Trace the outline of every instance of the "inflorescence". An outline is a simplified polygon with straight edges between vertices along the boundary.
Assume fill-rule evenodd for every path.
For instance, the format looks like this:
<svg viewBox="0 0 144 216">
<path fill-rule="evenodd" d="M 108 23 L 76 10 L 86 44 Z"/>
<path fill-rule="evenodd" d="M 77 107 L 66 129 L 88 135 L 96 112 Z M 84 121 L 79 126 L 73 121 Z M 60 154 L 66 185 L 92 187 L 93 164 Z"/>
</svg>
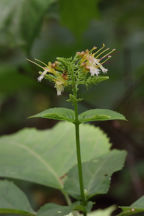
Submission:
<svg viewBox="0 0 144 216">
<path fill-rule="evenodd" d="M 48 62 L 48 65 L 43 62 L 37 59 L 34 61 L 27 59 L 42 69 L 42 71 L 39 71 L 40 76 L 38 77 L 38 81 L 41 82 L 44 78 L 49 80 L 53 82 L 55 87 L 57 91 L 57 95 L 61 95 L 61 94 L 66 86 L 72 86 L 72 83 L 73 75 L 75 76 L 75 80 L 77 83 L 77 85 L 82 84 L 86 84 L 88 79 L 92 76 L 97 76 L 101 73 L 99 72 L 107 73 L 108 69 L 107 69 L 102 65 L 106 62 L 111 58 L 111 54 L 116 50 L 114 49 L 110 50 L 109 48 L 105 48 L 105 47 L 104 43 L 103 46 L 99 49 L 96 48 L 98 47 L 94 47 L 90 50 L 86 50 L 81 52 L 77 52 L 73 59 L 71 58 L 57 58 L 57 59 L 54 63 Z M 73 69 L 73 71 L 69 71 L 69 65 L 71 65 Z"/>
</svg>

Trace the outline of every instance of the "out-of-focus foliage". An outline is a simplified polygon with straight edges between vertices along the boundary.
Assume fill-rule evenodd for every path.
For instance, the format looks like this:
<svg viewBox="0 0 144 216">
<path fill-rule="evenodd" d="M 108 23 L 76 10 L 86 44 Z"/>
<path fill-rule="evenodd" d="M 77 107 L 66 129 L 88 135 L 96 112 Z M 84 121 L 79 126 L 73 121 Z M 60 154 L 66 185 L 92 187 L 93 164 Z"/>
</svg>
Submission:
<svg viewBox="0 0 144 216">
<path fill-rule="evenodd" d="M 62 206 L 52 203 L 48 203 L 50 204 L 46 204 L 46 205 L 41 207 L 40 210 L 39 210 L 37 215 L 40 216 L 45 216 L 49 215 L 58 216 L 58 215 L 61 216 L 65 215 L 66 216 L 71 215 L 71 207 L 67 206 Z"/>
<path fill-rule="evenodd" d="M 88 214 L 88 216 L 111 216 L 111 213 L 114 211 L 115 207 L 113 206 L 110 207 L 103 210 L 100 209 L 91 213 Z"/>
<path fill-rule="evenodd" d="M 143 213 L 142 212 L 144 213 L 144 196 L 143 196 L 140 198 L 128 207 L 121 207 L 122 211 L 123 212 L 118 215 L 120 216 L 128 216 L 135 215 L 139 213 Z"/>
<path fill-rule="evenodd" d="M 84 31 L 85 31 L 89 24 L 92 19 L 98 18 L 99 13 L 98 6 L 98 2 L 99 4 L 100 0 L 93 0 L 89 1 L 85 0 L 74 0 L 70 2 L 66 0 L 59 0 L 60 2 L 60 15 L 62 24 L 63 24 L 69 28 L 75 35 L 80 36 L 81 36 Z"/>
<path fill-rule="evenodd" d="M 143 13 L 144 9 L 144 0 L 121 0 L 117 1 L 111 0 L 102 0 L 98 1 L 90 0 L 88 6 L 86 1 L 74 0 L 76 1 L 61 0 L 57 1 L 43 0 L 10 0 L 1 0 L 0 3 L 0 134 L 10 133 L 26 126 L 36 126 L 40 128 L 53 127 L 54 121 L 39 120 L 35 119 L 27 120 L 27 117 L 50 107 L 59 106 L 70 108 L 67 102 L 65 102 L 67 95 L 65 94 L 61 97 L 57 97 L 53 88 L 45 80 L 42 84 L 37 83 L 37 69 L 26 61 L 26 58 L 33 58 L 38 57 L 45 62 L 55 59 L 56 56 L 64 56 L 68 57 L 77 52 L 95 45 L 99 47 L 104 43 L 110 47 L 115 47 L 117 51 L 108 65 L 109 70 L 108 75 L 110 79 L 99 85 L 88 89 L 81 88 L 81 93 L 86 102 L 81 102 L 79 107 L 80 111 L 84 111 L 88 108 L 111 108 L 125 114 L 129 122 L 125 124 L 114 122 L 105 123 L 104 128 L 111 138 L 111 140 L 117 148 L 126 148 L 129 153 L 127 167 L 126 171 L 113 182 L 116 190 L 110 191 L 112 199 L 117 199 L 119 203 L 124 204 L 124 199 L 127 206 L 144 192 L 144 165 L 143 161 L 144 147 L 143 143 L 144 137 L 144 54 L 144 17 Z M 119 183 L 124 180 L 123 189 Z M 133 193 L 134 197 L 127 195 Z"/>
<path fill-rule="evenodd" d="M 4 195 L 1 197 L 0 210 L 0 214 L 10 214 L 19 215 L 36 216 L 34 215 L 43 216 L 51 215 L 56 216 L 63 216 L 63 215 L 67 216 L 71 216 L 74 214 L 70 213 L 79 205 L 79 202 L 73 203 L 73 205 L 71 206 L 64 206 L 52 203 L 49 203 L 43 206 L 39 209 L 37 213 L 33 211 L 33 210 L 30 205 L 30 204 L 25 195 L 16 185 L 9 181 L 5 181 L 1 180 L 0 183 L 1 194 Z M 108 208 L 103 210 L 98 210 L 88 214 L 88 216 L 110 216 L 113 211 L 114 211 L 115 207 L 112 206 Z M 78 214 L 77 212 L 77 216 L 79 216 L 82 214 Z"/>
<path fill-rule="evenodd" d="M 3 36 L 9 39 L 8 41 L 10 46 L 11 45 L 15 45 L 19 46 L 24 47 L 25 50 L 29 51 L 35 38 L 36 38 L 42 26 L 42 22 L 45 15 L 49 6 L 56 0 L 28 0 L 30 1 L 24 0 L 18 0 L 20 1 L 14 0 L 10 0 L 12 1 L 6 0 L 1 0 L 0 5 L 0 12 L 1 16 L 0 23 L 0 29 L 4 35 Z"/>
<path fill-rule="evenodd" d="M 30 212 L 32 216 L 34 212 L 30 205 L 29 200 L 28 202 L 27 198 L 23 192 L 11 182 L 4 180 L 2 181 L 0 181 L 0 189 L 1 193 L 0 202 L 0 214 L 21 214 L 29 212 L 28 216 L 30 216 Z"/>
<path fill-rule="evenodd" d="M 62 190 L 63 188 L 63 182 L 60 177 L 64 176 L 71 167 L 76 164 L 74 129 L 73 124 L 64 122 L 56 125 L 53 130 L 43 131 L 38 131 L 34 129 L 24 129 L 13 135 L 5 136 L 1 137 L 0 142 L 0 176 L 30 181 Z M 108 139 L 104 133 L 98 128 L 88 125 L 81 125 L 81 142 L 83 143 L 82 148 L 82 157 L 83 161 L 87 161 L 105 154 L 109 152 L 110 144 Z M 90 147 L 91 151 L 88 151 Z M 69 138 L 67 141 L 67 136 Z M 101 143 L 101 146 L 98 144 Z M 61 163 L 62 158 L 63 162 Z"/>
<path fill-rule="evenodd" d="M 113 173 L 122 169 L 123 168 L 126 155 L 126 153 L 127 152 L 123 151 L 114 150 L 100 157 L 95 157 L 93 161 L 90 161 L 83 163 L 83 171 L 85 190 L 86 198 L 88 199 L 89 198 L 99 194 L 106 194 L 108 191 L 110 185 L 111 177 Z M 75 198 L 80 199 L 79 179 L 78 178 L 77 168 L 75 165 L 69 172 L 65 184 L 65 189 L 69 194 Z M 97 184 L 94 183 L 96 182 Z"/>
<path fill-rule="evenodd" d="M 13 135 L 9 135 L 1 137 L 0 142 L 0 176 L 25 180 L 61 190 L 67 201 L 69 198 L 67 194 L 74 196 L 75 193 L 79 198 L 79 188 L 77 172 L 77 167 L 74 166 L 77 162 L 75 153 L 74 128 L 71 123 L 64 122 L 58 124 L 52 129 L 44 131 L 40 131 L 33 129 L 24 129 Z M 107 192 L 110 184 L 111 175 L 122 168 L 125 160 L 126 152 L 124 151 L 115 150 L 111 151 L 109 141 L 105 134 L 98 128 L 88 125 L 81 125 L 80 129 L 81 133 L 81 140 L 82 144 L 81 148 L 84 173 L 84 182 L 87 195 L 86 196 L 87 202 L 88 199 L 96 194 L 102 194 Z M 12 183 L 8 181 L 0 181 L 0 187 L 2 195 L 0 207 L 0 213 L 9 214 L 9 213 L 22 215 L 35 216 L 36 214 L 32 209 L 24 194 Z M 79 201 L 66 206 L 62 206 L 49 203 L 41 208 L 38 212 L 38 216 L 51 214 L 55 216 L 58 215 L 68 214 L 76 210 L 82 211 L 83 207 Z M 87 205 L 88 212 L 92 209 L 93 202 L 89 201 Z M 16 189 L 16 200 L 14 193 Z M 94 182 L 97 182 L 96 188 Z M 69 140 L 65 139 L 69 136 Z M 41 141 L 43 145 L 39 145 Z M 68 171 L 72 168 L 69 174 Z"/>
<path fill-rule="evenodd" d="M 31 87 L 34 85 L 34 84 L 30 78 L 29 80 L 29 77 L 24 75 L 24 74 L 20 72 L 20 69 L 18 69 L 14 66 L 8 65 L 1 65 L 0 68 L 0 91 L 1 93 L 5 93 L 9 94 L 14 93 L 18 90 L 22 88 Z"/>
</svg>

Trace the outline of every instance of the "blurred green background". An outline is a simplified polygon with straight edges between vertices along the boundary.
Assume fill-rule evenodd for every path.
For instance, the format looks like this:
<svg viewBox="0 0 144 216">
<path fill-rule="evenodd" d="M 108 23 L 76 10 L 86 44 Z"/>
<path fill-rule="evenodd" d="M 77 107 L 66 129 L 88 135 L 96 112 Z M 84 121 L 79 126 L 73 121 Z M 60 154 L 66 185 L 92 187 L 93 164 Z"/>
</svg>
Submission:
<svg viewBox="0 0 144 216">
<path fill-rule="evenodd" d="M 56 92 L 52 85 L 45 81 L 41 83 L 37 83 L 38 68 L 28 62 L 25 58 L 38 58 L 45 62 L 52 61 L 58 56 L 63 56 L 68 57 L 79 51 L 96 46 L 101 47 L 104 42 L 107 47 L 114 48 L 117 50 L 110 62 L 105 66 L 110 69 L 108 73 L 110 79 L 97 86 L 87 89 L 83 88 L 79 89 L 84 100 L 79 106 L 79 112 L 92 108 L 109 108 L 123 113 L 129 121 L 125 123 L 115 121 L 98 124 L 109 136 L 114 148 L 125 149 L 129 152 L 126 165 L 122 172 L 114 175 L 112 182 L 111 188 L 107 196 L 99 196 L 94 199 L 97 201 L 97 207 L 105 207 L 114 203 L 121 205 L 128 205 L 144 193 L 144 83 L 144 0 L 138 0 L 68 0 L 0 0 L 0 135 L 13 133 L 24 127 L 36 127 L 40 129 L 50 128 L 57 122 L 53 120 L 37 119 L 28 119 L 28 116 L 39 112 L 50 107 L 60 106 L 69 107 L 70 105 L 66 102 L 67 96 L 66 91 L 62 96 L 57 97 Z M 46 189 L 38 185 L 33 185 L 26 182 L 18 181 L 17 184 L 25 190 L 34 204 L 38 207 L 48 201 L 63 203 L 63 197 L 58 192 L 51 189 Z"/>
</svg>

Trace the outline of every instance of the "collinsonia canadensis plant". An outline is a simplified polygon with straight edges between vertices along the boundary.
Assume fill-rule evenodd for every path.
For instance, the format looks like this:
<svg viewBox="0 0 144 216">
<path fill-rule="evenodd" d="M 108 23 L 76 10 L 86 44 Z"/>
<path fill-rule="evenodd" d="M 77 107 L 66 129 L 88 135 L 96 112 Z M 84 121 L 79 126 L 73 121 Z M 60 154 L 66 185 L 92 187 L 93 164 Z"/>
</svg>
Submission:
<svg viewBox="0 0 144 216">
<path fill-rule="evenodd" d="M 36 212 L 33 210 L 23 192 L 11 182 L 6 180 L 0 182 L 0 214 L 10 214 L 36 216 L 92 216 L 110 216 L 115 207 L 112 207 L 102 210 L 91 212 L 93 204 L 90 200 L 94 196 L 107 193 L 108 191 L 112 174 L 122 168 L 126 157 L 126 151 L 110 150 L 110 144 L 108 139 L 104 133 L 98 128 L 82 123 L 93 121 L 120 120 L 126 120 L 123 115 L 114 111 L 106 109 L 96 109 L 88 110 L 82 113 L 78 114 L 78 103 L 83 99 L 79 97 L 79 86 L 83 85 L 87 86 L 101 82 L 109 78 L 106 74 L 108 70 L 104 65 L 110 58 L 115 49 L 110 50 L 103 45 L 99 50 L 95 47 L 90 50 L 79 52 L 72 58 L 62 58 L 58 57 L 55 62 L 46 64 L 36 59 L 36 61 L 28 60 L 41 68 L 39 74 L 38 81 L 45 79 L 53 83 L 58 95 L 61 95 L 66 88 L 70 91 L 68 101 L 72 103 L 74 109 L 62 108 L 51 108 L 31 117 L 36 117 L 60 120 L 69 121 L 56 125 L 52 130 L 44 131 L 39 131 L 32 129 L 24 129 L 13 135 L 5 136 L 0 139 L 0 176 L 20 179 L 30 181 L 58 189 L 61 191 L 65 198 L 67 205 L 61 206 L 53 203 L 49 203 L 42 207 Z M 129 207 L 121 207 L 122 211 L 118 216 L 126 216 L 144 212 L 144 197 L 142 197 Z M 73 197 L 76 201 L 72 203 L 70 198 Z"/>
</svg>

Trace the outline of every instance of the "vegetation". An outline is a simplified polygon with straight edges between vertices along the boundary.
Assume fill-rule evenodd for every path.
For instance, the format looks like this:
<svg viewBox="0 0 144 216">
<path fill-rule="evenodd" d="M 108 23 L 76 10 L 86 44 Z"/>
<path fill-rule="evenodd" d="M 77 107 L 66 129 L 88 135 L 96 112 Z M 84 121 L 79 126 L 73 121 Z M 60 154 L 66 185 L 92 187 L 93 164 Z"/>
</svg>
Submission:
<svg viewBox="0 0 144 216">
<path fill-rule="evenodd" d="M 140 61 L 143 57 L 142 49 L 143 37 L 143 9 L 144 5 L 142 0 L 137 1 L 121 0 L 117 3 L 111 0 L 109 2 L 97 0 L 86 1 L 74 0 L 70 2 L 66 0 L 45 0 L 15 1 L 1 0 L 0 5 L 1 16 L 0 25 L 1 36 L 0 41 L 1 50 L 0 81 L 1 124 L 0 129 L 1 136 L 0 141 L 0 176 L 5 179 L 0 180 L 0 214 L 40 216 L 52 215 L 71 216 L 83 215 L 88 216 L 110 216 L 112 213 L 119 216 L 140 215 L 144 213 L 144 201 L 142 181 L 143 177 L 143 149 L 142 145 L 143 135 L 143 120 L 142 116 L 143 94 L 143 65 Z M 44 199 L 43 203 L 34 202 L 29 189 L 33 183 L 44 186 L 43 195 L 46 190 L 48 194 L 52 188 L 60 191 L 63 202 Z M 127 165 L 122 174 L 114 175 L 115 183 L 109 193 L 109 190 L 112 175 L 123 168 L 126 157 L 126 151 L 117 149 L 124 149 L 128 150 Z M 104 203 L 107 198 L 103 195 L 108 193 L 116 199 L 108 204 Z M 106 134 L 97 126 L 101 126 L 109 135 L 115 148 L 111 150 L 111 143 Z M 132 182 L 135 196 L 135 203 L 130 195 L 132 191 L 130 182 Z M 124 116 L 119 113 L 124 113 L 129 121 L 125 124 L 116 120 L 126 120 Z M 101 194 L 103 205 L 98 206 L 97 199 Z M 121 211 L 115 211 L 114 203 L 120 206 Z M 40 70 L 37 80 L 35 74 L 38 66 Z M 108 62 L 114 53 L 112 64 L 108 66 Z M 106 48 L 104 43 L 117 49 Z M 31 126 L 47 130 L 30 129 Z M 52 127 L 59 120 L 65 120 Z M 94 210 L 101 207 L 103 210 Z M 57 193 L 52 189 L 52 194 Z M 20 129 L 25 126 L 29 128 Z M 90 122 L 92 124 L 84 124 Z"/>
</svg>

